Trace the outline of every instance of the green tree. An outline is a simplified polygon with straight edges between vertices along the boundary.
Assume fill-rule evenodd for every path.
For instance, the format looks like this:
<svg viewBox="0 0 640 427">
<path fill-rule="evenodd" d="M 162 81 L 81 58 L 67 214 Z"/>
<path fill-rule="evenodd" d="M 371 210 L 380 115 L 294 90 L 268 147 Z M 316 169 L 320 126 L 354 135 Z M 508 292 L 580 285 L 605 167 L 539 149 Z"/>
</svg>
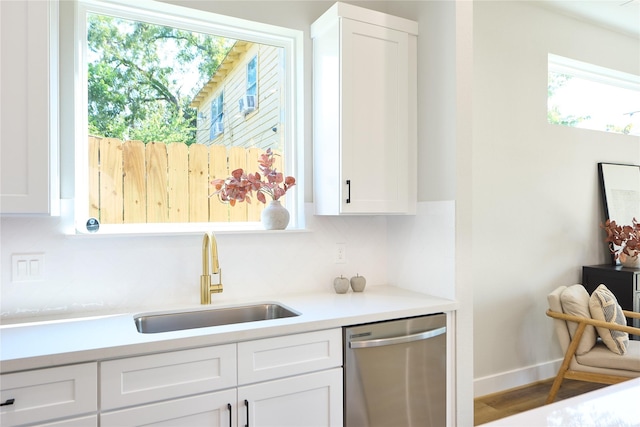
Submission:
<svg viewBox="0 0 640 427">
<path fill-rule="evenodd" d="M 88 102 L 89 132 L 94 135 L 124 139 L 137 139 L 146 142 L 183 142 L 190 144 L 196 141 L 196 110 L 189 107 L 190 101 L 199 89 L 208 81 L 222 61 L 234 40 L 167 27 L 106 16 L 91 14 L 88 19 Z"/>
<path fill-rule="evenodd" d="M 548 113 L 548 122 L 552 124 L 557 124 L 567 126 L 574 127 L 583 121 L 592 118 L 589 116 L 581 116 L 579 117 L 571 115 L 565 115 L 560 111 L 560 107 L 556 104 L 551 104 L 554 96 L 558 90 L 564 86 L 573 76 L 552 72 L 548 72 L 548 100 L 549 104 Z"/>
<path fill-rule="evenodd" d="M 613 132 L 627 135 L 631 134 L 631 133 L 633 129 L 633 123 L 630 123 L 625 126 L 620 126 L 612 124 L 607 124 L 606 127 L 606 131 L 609 132 Z"/>
</svg>

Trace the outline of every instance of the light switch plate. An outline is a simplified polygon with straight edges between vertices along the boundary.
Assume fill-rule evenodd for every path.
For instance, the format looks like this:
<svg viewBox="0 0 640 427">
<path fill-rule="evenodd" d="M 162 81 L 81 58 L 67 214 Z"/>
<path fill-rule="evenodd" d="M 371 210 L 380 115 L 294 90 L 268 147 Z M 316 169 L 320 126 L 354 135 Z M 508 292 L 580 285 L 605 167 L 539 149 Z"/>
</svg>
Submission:
<svg viewBox="0 0 640 427">
<path fill-rule="evenodd" d="M 335 259 L 335 263 L 337 264 L 341 264 L 346 263 L 346 243 L 337 243 L 336 246 Z"/>
<path fill-rule="evenodd" d="M 28 282 L 44 280 L 44 253 L 32 253 L 28 254 L 12 254 L 12 282 Z"/>
</svg>

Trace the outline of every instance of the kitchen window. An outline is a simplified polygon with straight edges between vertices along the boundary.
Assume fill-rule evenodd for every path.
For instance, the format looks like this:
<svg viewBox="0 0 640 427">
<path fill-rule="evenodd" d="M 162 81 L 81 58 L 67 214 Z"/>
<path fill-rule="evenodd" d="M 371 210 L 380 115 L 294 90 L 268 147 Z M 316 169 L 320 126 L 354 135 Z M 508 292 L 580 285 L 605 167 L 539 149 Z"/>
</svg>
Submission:
<svg viewBox="0 0 640 427">
<path fill-rule="evenodd" d="M 290 228 L 302 228 L 302 114 L 301 110 L 302 32 L 157 2 L 132 3 L 116 0 L 77 2 L 75 25 L 77 29 L 76 56 L 75 121 L 86 125 L 75 126 L 75 222 L 77 232 L 87 232 L 86 225 L 90 218 L 99 218 L 101 232 L 114 233 L 174 232 L 200 230 L 262 230 L 259 219 L 263 205 L 256 200 L 230 207 L 213 196 L 212 180 L 226 177 L 238 166 L 250 172 L 257 171 L 259 152 L 270 148 L 278 154 L 279 171 L 296 177 L 298 184 L 282 199 L 291 214 Z M 175 42 L 149 59 L 157 61 L 154 66 L 134 62 L 141 55 L 121 49 L 123 39 L 133 42 L 146 38 L 152 41 L 139 44 L 148 47 L 158 39 L 198 38 L 200 44 L 214 44 L 215 65 L 186 97 L 183 93 L 198 73 L 188 76 L 176 73 L 179 66 L 197 71 L 204 67 L 201 63 L 185 64 L 185 58 L 198 56 Z M 247 100 L 248 96 L 260 97 L 267 107 L 259 120 L 245 121 L 243 115 L 227 107 Z M 260 84 L 259 55 L 270 69 L 267 84 Z M 163 100 L 140 114 L 136 96 L 144 102 L 156 99 Z M 204 153 L 204 164 L 194 172 L 195 153 Z M 136 81 L 125 90 L 119 82 Z M 181 115 L 168 113 L 170 103 Z M 174 91 L 169 90 L 172 79 L 177 80 Z"/>
</svg>

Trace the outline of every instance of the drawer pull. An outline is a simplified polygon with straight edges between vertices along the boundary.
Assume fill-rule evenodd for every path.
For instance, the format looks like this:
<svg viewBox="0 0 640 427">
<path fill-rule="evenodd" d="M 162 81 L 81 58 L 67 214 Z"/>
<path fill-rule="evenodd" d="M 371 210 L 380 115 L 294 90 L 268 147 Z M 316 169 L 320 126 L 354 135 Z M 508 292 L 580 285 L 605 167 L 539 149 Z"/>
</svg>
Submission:
<svg viewBox="0 0 640 427">
<path fill-rule="evenodd" d="M 350 194 L 351 188 L 351 184 L 350 180 L 346 180 L 346 183 L 348 187 L 348 193 L 346 201 L 347 205 L 348 204 L 352 201 L 349 200 L 351 199 Z"/>
<path fill-rule="evenodd" d="M 11 398 L 13 399 L 8 399 L 3 403 L 0 404 L 0 406 L 6 406 L 13 405 L 15 401 L 15 399 Z"/>
</svg>

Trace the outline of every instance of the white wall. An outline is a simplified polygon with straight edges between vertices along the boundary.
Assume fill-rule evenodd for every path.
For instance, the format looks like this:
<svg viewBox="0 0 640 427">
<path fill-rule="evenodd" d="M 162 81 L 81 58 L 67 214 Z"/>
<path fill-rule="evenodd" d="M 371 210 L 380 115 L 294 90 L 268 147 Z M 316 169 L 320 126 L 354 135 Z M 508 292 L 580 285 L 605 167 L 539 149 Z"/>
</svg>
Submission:
<svg viewBox="0 0 640 427">
<path fill-rule="evenodd" d="M 546 123 L 547 81 L 547 54 L 552 53 L 634 74 L 640 74 L 640 41 L 535 6 L 530 2 L 483 1 L 474 3 L 474 56 L 473 238 L 475 394 L 482 395 L 553 376 L 561 354 L 552 331 L 552 323 L 545 315 L 547 294 L 557 286 L 580 283 L 582 265 L 604 264 L 608 261 L 598 225 L 603 219 L 597 177 L 597 162 L 640 163 L 640 138 L 550 125 Z"/>
</svg>

